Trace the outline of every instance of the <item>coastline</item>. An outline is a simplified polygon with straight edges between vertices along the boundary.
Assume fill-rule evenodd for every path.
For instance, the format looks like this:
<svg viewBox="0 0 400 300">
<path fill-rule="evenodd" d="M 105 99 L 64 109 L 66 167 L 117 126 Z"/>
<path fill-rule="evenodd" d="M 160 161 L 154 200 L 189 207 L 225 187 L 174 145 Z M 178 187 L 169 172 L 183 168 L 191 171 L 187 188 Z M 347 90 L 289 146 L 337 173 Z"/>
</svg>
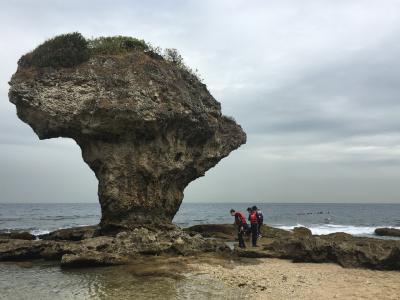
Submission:
<svg viewBox="0 0 400 300">
<path fill-rule="evenodd" d="M 344 233 L 337 233 L 326 235 L 313 235 L 309 229 L 304 227 L 297 227 L 290 231 L 263 225 L 261 230 L 263 237 L 257 242 L 260 247 L 243 249 L 236 247 L 237 229 L 231 224 L 217 224 L 197 225 L 182 229 L 169 223 L 162 226 L 137 227 L 129 230 L 113 232 L 103 232 L 99 226 L 83 226 L 59 230 L 37 237 L 25 232 L 4 234 L 0 235 L 0 261 L 36 260 L 34 259 L 58 260 L 63 268 L 76 268 L 127 264 L 139 256 L 162 255 L 186 256 L 207 253 L 223 254 L 227 257 L 262 258 L 275 258 L 290 259 L 295 262 L 328 263 L 336 263 L 343 267 L 350 268 L 364 268 L 378 270 L 400 270 L 400 240 L 379 239 L 364 237 L 357 237 Z M 245 242 L 249 245 L 249 234 Z"/>
<path fill-rule="evenodd" d="M 398 299 L 399 271 L 390 271 L 398 268 L 396 254 L 399 248 L 398 241 L 388 241 L 377 239 L 354 237 L 343 233 L 324 236 L 313 236 L 306 227 L 290 231 L 264 226 L 263 231 L 264 236 L 259 241 L 260 248 L 249 247 L 245 250 L 234 247 L 228 250 L 227 244 L 235 244 L 235 226 L 228 224 L 211 224 L 194 226 L 183 230 L 153 232 L 143 228 L 130 233 L 122 232 L 114 236 L 96 236 L 94 227 L 80 227 L 57 231 L 45 236 L 40 240 L 26 240 L 3 238 L 0 244 L 0 253 L 2 273 L 5 279 L 2 287 L 11 296 L 16 283 L 19 287 L 19 292 L 24 295 L 30 291 L 40 298 L 49 299 L 55 295 L 69 297 L 78 291 L 80 296 L 87 297 L 89 292 L 96 297 L 104 296 L 108 299 L 132 299 L 132 294 L 138 299 L 147 299 L 144 295 L 160 295 L 168 287 L 168 294 L 165 299 L 190 299 L 195 296 L 199 299 L 370 299 Z M 35 282 L 46 282 L 46 286 L 36 286 Z M 165 239 L 173 233 L 171 242 Z M 6 280 L 14 277 L 18 282 Z M 92 285 L 101 287 L 93 291 Z M 136 296 L 139 289 L 142 296 Z"/>
</svg>

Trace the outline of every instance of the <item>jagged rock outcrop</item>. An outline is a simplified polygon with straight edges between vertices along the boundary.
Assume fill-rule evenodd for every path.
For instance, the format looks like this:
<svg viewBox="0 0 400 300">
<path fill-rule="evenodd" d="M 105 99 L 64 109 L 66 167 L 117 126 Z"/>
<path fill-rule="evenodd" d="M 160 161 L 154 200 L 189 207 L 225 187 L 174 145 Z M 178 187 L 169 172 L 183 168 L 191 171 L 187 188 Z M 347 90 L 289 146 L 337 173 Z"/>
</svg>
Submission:
<svg viewBox="0 0 400 300">
<path fill-rule="evenodd" d="M 13 239 L 8 237 L 0 238 L 0 261 L 32 260 L 37 259 L 56 260 L 60 261 L 62 267 L 85 267 L 124 264 L 130 263 L 142 255 L 180 255 L 184 256 L 202 253 L 211 252 L 222 254 L 229 254 L 231 249 L 222 241 L 215 239 L 208 239 L 203 237 L 199 234 L 192 234 L 185 232 L 179 228 L 171 226 L 169 230 L 154 228 L 146 228 L 142 227 L 127 231 L 122 231 L 115 235 L 105 236 L 92 236 L 93 232 L 93 227 L 80 228 L 80 227 L 68 229 L 68 232 L 58 231 L 52 235 L 48 236 L 48 240 L 29 240 Z M 77 241 L 77 237 L 83 238 Z"/>
<path fill-rule="evenodd" d="M 13 239 L 30 240 L 35 240 L 36 238 L 35 236 L 28 232 L 12 231 L 10 232 L 0 232 L 0 239 Z"/>
<path fill-rule="evenodd" d="M 31 126 L 40 139 L 66 137 L 74 139 L 81 148 L 83 159 L 95 173 L 99 182 L 98 193 L 102 211 L 101 230 L 132 228 L 139 224 L 152 223 L 160 224 L 170 222 L 181 204 L 185 187 L 193 180 L 203 175 L 223 158 L 246 141 L 246 135 L 238 124 L 232 119 L 222 115 L 220 104 L 211 95 L 204 84 L 188 71 L 155 55 L 134 49 L 126 53 L 115 55 L 94 55 L 87 61 L 68 68 L 32 67 L 21 63 L 10 81 L 9 99 L 16 107 L 19 118 Z"/>
<path fill-rule="evenodd" d="M 311 262 L 316 263 L 331 262 L 336 263 L 344 267 L 353 267 L 383 270 L 400 270 L 400 241 L 396 240 L 384 240 L 380 239 L 354 236 L 344 233 L 335 233 L 327 235 L 311 235 L 311 231 L 303 227 L 299 227 L 292 231 L 287 231 L 263 225 L 262 231 L 263 236 L 259 241 L 259 247 L 255 248 L 249 246 L 247 249 L 235 248 L 235 252 L 239 257 L 258 258 L 277 258 L 290 259 L 296 262 Z M 197 232 L 209 237 L 217 237 L 226 240 L 234 240 L 236 232 L 234 225 L 212 224 L 199 225 L 188 228 L 187 230 Z"/>
<path fill-rule="evenodd" d="M 315 236 L 287 236 L 283 238 L 277 239 L 265 245 L 261 252 L 268 257 L 291 259 L 295 262 L 333 262 L 345 267 L 357 267 L 382 270 L 400 270 L 400 242 L 392 240 L 384 240 L 362 237 L 357 237 L 344 233 L 332 233 L 334 234 Z"/>
<path fill-rule="evenodd" d="M 290 259 L 296 262 L 311 262 L 315 263 L 334 262 L 344 267 L 355 268 L 353 267 L 383 270 L 400 270 L 400 241 L 353 236 L 345 233 L 337 233 L 326 235 L 312 235 L 305 229 L 289 231 L 263 225 L 262 231 L 263 236 L 259 241 L 259 247 L 250 247 L 250 235 L 244 239 L 249 246 L 245 249 L 235 247 L 232 251 L 225 242 L 233 242 L 237 236 L 237 230 L 234 225 L 222 224 L 206 224 L 193 226 L 184 230 L 173 226 L 167 229 L 141 227 L 107 236 L 96 236 L 94 227 L 72 228 L 67 231 L 57 231 L 47 236 L 48 240 L 28 240 L 14 239 L 10 237 L 0 237 L 0 261 L 30 260 L 37 259 L 56 260 L 60 261 L 62 267 L 78 267 L 101 266 L 121 264 L 130 264 L 142 256 L 154 255 L 167 257 L 171 255 L 186 256 L 205 253 L 209 252 L 228 259 L 232 259 L 236 257 L 259 258 L 277 258 Z"/>
<path fill-rule="evenodd" d="M 311 236 L 312 234 L 311 230 L 305 227 L 297 227 L 293 228 L 293 234 L 297 236 L 305 236 L 303 237 Z"/>
</svg>

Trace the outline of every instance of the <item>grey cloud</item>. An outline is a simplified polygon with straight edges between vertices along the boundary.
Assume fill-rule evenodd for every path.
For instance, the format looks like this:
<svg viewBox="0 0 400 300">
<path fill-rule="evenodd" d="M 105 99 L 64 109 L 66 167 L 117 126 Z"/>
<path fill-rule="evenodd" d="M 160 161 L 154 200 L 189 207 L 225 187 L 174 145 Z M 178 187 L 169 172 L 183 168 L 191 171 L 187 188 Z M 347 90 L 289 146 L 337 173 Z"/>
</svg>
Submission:
<svg viewBox="0 0 400 300">
<path fill-rule="evenodd" d="M 340 62 L 320 66 L 320 68 L 306 74 L 300 80 L 289 82 L 278 89 L 271 91 L 267 90 L 247 91 L 233 97 L 237 100 L 236 107 L 241 107 L 236 114 L 239 120 L 243 118 L 246 129 L 251 133 L 264 134 L 269 135 L 278 133 L 291 135 L 312 133 L 322 139 L 326 138 L 330 139 L 345 138 L 351 136 L 385 134 L 399 132 L 400 128 L 400 122 L 397 117 L 400 112 L 399 90 L 400 82 L 400 65 L 391 45 L 391 41 L 387 41 L 387 43 L 372 51 L 368 51 L 368 56 L 364 52 L 361 58 L 355 55 Z M 385 56 L 385 64 L 374 66 L 381 56 Z M 244 102 L 238 99 L 246 99 Z"/>
</svg>

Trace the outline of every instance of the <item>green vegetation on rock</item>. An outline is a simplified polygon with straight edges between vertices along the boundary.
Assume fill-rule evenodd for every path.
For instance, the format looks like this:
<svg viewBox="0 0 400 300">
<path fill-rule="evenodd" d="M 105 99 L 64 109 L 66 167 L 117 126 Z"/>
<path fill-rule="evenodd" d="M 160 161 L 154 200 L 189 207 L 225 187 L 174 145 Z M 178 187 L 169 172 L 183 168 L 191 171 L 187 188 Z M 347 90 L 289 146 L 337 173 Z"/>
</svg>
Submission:
<svg viewBox="0 0 400 300">
<path fill-rule="evenodd" d="M 121 54 L 129 52 L 133 50 L 139 50 L 146 51 L 150 50 L 148 45 L 144 40 L 140 40 L 132 37 L 120 36 L 116 36 L 112 37 L 101 37 L 88 40 L 88 46 L 90 50 L 91 55 L 108 55 Z"/>
<path fill-rule="evenodd" d="M 60 35 L 46 41 L 31 52 L 24 55 L 18 62 L 19 66 L 24 67 L 52 67 L 56 68 L 63 67 L 72 67 L 88 60 L 90 56 L 87 40 L 78 32 Z"/>
<path fill-rule="evenodd" d="M 114 55 L 125 54 L 134 51 L 142 51 L 154 59 L 159 59 L 175 65 L 179 68 L 186 71 L 199 78 L 197 71 L 194 71 L 185 65 L 182 57 L 176 49 L 165 49 L 163 50 L 159 47 L 154 47 L 143 40 L 131 37 L 124 36 L 102 37 L 87 39 L 77 32 L 59 35 L 46 41 L 30 52 L 22 56 L 18 63 L 19 67 L 32 67 L 41 68 L 45 67 L 62 68 L 74 67 L 89 60 L 92 57 L 98 55 Z"/>
</svg>

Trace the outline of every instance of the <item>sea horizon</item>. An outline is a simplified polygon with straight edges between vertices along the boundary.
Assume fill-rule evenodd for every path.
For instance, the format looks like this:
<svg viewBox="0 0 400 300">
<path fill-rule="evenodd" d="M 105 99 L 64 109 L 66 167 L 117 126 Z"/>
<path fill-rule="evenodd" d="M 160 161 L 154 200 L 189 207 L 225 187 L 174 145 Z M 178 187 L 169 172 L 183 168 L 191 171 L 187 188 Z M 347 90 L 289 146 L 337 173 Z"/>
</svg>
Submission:
<svg viewBox="0 0 400 300">
<path fill-rule="evenodd" d="M 336 232 L 343 232 L 355 235 L 374 237 L 375 228 L 386 227 L 400 228 L 400 205 L 396 203 L 284 203 L 219 202 L 220 203 L 183 202 L 173 220 L 175 224 L 181 227 L 186 227 L 203 224 L 229 224 L 234 222 L 228 210 L 232 208 L 245 213 L 248 206 L 256 205 L 263 210 L 265 223 L 274 227 L 289 230 L 300 226 L 309 228 L 313 234 L 328 234 Z M 35 235 L 44 234 L 54 230 L 73 227 L 99 224 L 101 217 L 101 211 L 99 203 L 92 202 L 66 203 L 53 203 L 0 203 L 0 231 L 8 231 L 12 230 L 27 231 Z"/>
<path fill-rule="evenodd" d="M 211 202 L 206 201 L 204 202 L 188 202 L 183 201 L 182 204 L 247 204 L 251 203 L 258 204 L 295 204 L 336 204 L 347 205 L 358 204 L 363 205 L 361 204 L 366 204 L 387 205 L 385 204 L 394 205 L 400 205 L 400 203 L 396 202 L 253 202 L 249 201 L 243 202 L 229 202 L 225 201 Z M 98 202 L 0 202 L 0 204 L 38 204 L 42 205 L 47 204 L 101 204 Z"/>
</svg>

